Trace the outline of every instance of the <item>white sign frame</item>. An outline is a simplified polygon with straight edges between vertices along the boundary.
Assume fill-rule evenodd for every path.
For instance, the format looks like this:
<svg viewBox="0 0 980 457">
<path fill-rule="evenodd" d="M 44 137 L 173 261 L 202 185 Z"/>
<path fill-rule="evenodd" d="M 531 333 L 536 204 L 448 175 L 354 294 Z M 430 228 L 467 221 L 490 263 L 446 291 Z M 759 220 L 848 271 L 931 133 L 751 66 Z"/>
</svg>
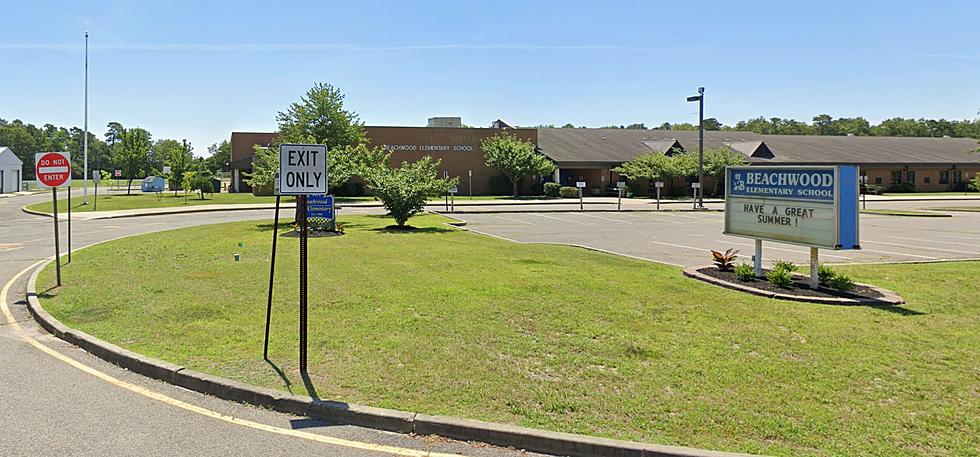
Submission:
<svg viewBox="0 0 980 457">
<path fill-rule="evenodd" d="M 328 164 L 327 149 L 326 145 L 304 144 L 294 144 L 288 143 L 280 145 L 279 156 L 279 167 L 276 183 L 276 190 L 279 195 L 295 195 L 328 194 Z M 300 176 L 304 184 L 300 186 L 296 185 Z M 311 177 L 314 181 L 312 186 L 306 184 L 310 182 Z"/>
<path fill-rule="evenodd" d="M 71 186 L 72 180 L 70 152 L 54 151 L 47 152 L 35 153 L 35 181 L 37 186 L 45 188 L 51 188 Z M 38 163 L 42 157 L 49 155 L 50 154 L 60 155 L 67 164 L 64 172 L 68 175 L 66 180 L 57 186 L 50 186 L 42 182 L 38 175 L 42 173 L 41 168 Z M 55 173 L 55 171 L 48 171 L 48 173 Z M 55 168 L 61 168 L 59 165 Z"/>
<path fill-rule="evenodd" d="M 576 187 L 579 188 L 585 188 L 587 185 L 588 184 L 584 181 L 577 181 L 576 183 Z"/>
<path fill-rule="evenodd" d="M 726 166 L 725 224 L 723 234 L 754 239 L 835 250 L 848 249 L 860 249 L 860 229 L 858 205 L 859 193 L 854 191 L 854 234 L 856 245 L 849 247 L 842 247 L 839 243 L 842 239 L 841 229 L 842 193 L 842 166 L 788 166 Z M 763 169 L 832 171 L 834 176 L 834 189 L 833 202 L 807 202 L 790 198 L 737 196 L 730 194 L 732 183 L 732 172 L 736 170 L 752 170 Z M 832 227 L 816 228 L 812 230 L 821 235 L 833 234 L 832 239 L 817 239 L 817 235 L 791 238 L 787 235 L 781 236 L 771 231 L 767 234 L 763 234 L 750 228 L 742 227 L 736 219 L 739 212 L 736 207 L 744 205 L 759 205 L 763 208 L 774 208 L 783 207 L 785 216 L 787 208 L 796 211 L 811 211 L 809 216 L 787 216 L 796 218 L 798 227 L 798 221 L 813 217 L 814 211 L 819 209 L 830 213 L 831 219 L 829 223 Z M 756 212 L 748 211 L 752 214 L 762 214 L 770 209 L 760 209 Z M 859 173 L 859 167 L 854 167 L 855 173 Z"/>
</svg>

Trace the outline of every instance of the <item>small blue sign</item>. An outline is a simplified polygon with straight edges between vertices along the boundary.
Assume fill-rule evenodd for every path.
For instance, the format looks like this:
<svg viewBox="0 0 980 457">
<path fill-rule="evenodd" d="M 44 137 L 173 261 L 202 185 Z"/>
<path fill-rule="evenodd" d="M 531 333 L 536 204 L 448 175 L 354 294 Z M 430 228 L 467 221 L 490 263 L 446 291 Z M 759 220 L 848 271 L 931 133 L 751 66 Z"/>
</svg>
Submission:
<svg viewBox="0 0 980 457">
<path fill-rule="evenodd" d="M 738 168 L 731 170 L 730 194 L 734 196 L 811 201 L 834 203 L 836 186 L 834 169 L 825 168 L 813 169 L 801 168 L 753 167 L 751 168 Z"/>
<path fill-rule="evenodd" d="M 315 194 L 307 195 L 307 218 L 315 218 L 334 219 L 334 199 L 332 195 Z"/>
</svg>

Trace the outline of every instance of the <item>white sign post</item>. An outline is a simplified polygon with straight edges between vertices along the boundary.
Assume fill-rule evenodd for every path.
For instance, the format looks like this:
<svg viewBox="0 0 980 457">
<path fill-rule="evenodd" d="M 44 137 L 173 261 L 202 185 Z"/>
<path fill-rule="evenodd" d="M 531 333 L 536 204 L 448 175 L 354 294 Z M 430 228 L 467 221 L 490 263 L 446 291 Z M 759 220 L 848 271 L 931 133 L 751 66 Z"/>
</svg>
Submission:
<svg viewBox="0 0 980 457">
<path fill-rule="evenodd" d="M 621 181 L 619 181 L 616 183 L 618 199 L 617 200 L 617 210 L 621 210 L 621 200 L 625 189 L 626 183 Z"/>
<path fill-rule="evenodd" d="M 56 282 L 59 287 L 62 285 L 60 263 L 60 242 L 57 205 L 57 187 L 64 185 L 69 186 L 67 203 L 68 211 L 68 229 L 69 261 L 70 263 L 70 236 L 71 232 L 70 223 L 71 196 L 70 192 L 71 176 L 70 152 L 45 152 L 35 154 L 35 172 L 36 180 L 38 187 L 52 188 L 52 202 L 54 227 L 56 271 Z"/>
<path fill-rule="evenodd" d="M 92 170 L 92 178 L 94 185 L 94 198 L 93 211 L 97 211 L 97 199 L 99 183 L 101 182 L 101 170 Z"/>
<path fill-rule="evenodd" d="M 580 202 L 580 210 L 584 210 L 583 194 L 583 190 L 586 186 L 586 182 L 582 181 L 576 181 L 576 186 L 579 192 Z"/>
<path fill-rule="evenodd" d="M 661 196 L 661 190 L 664 186 L 664 182 L 658 181 L 656 182 L 655 183 L 656 192 L 657 206 L 657 210 L 660 210 Z"/>
<path fill-rule="evenodd" d="M 700 183 L 696 182 L 692 184 L 694 202 L 694 206 L 693 210 L 698 208 L 698 197 L 701 185 Z M 703 201 L 703 196 L 702 199 Z"/>
</svg>

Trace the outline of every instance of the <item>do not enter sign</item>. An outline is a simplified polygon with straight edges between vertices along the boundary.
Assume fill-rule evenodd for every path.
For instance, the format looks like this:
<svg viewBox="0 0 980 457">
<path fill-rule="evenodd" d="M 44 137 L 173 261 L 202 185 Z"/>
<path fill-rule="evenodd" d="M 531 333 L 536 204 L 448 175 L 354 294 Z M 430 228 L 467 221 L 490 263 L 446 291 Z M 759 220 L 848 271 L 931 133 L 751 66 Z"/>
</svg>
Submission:
<svg viewBox="0 0 980 457">
<path fill-rule="evenodd" d="M 66 152 L 45 152 L 35 154 L 36 165 L 35 170 L 38 184 L 43 187 L 48 188 L 53 188 L 71 184 L 71 176 L 70 153 Z"/>
</svg>

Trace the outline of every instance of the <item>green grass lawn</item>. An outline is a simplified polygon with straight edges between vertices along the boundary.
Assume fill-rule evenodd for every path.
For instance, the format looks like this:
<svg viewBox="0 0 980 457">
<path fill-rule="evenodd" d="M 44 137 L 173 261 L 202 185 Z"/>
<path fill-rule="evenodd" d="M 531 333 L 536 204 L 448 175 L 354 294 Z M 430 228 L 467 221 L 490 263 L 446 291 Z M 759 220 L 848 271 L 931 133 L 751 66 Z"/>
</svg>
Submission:
<svg viewBox="0 0 980 457">
<path fill-rule="evenodd" d="M 890 216 L 919 217 L 951 217 L 951 215 L 936 212 L 912 210 L 877 209 L 862 209 L 859 213 L 866 214 L 870 214 Z"/>
<path fill-rule="evenodd" d="M 564 246 L 516 244 L 448 227 L 444 218 L 428 214 L 411 220 L 420 230 L 406 233 L 382 231 L 392 220 L 377 216 L 344 217 L 346 236 L 310 239 L 310 374 L 315 396 L 363 404 L 517 424 L 525 426 L 657 443 L 780 455 L 974 455 L 980 445 L 980 307 L 976 279 L 980 274 L 980 262 L 836 267 L 855 278 L 900 292 L 909 302 L 901 307 L 830 306 L 770 300 L 723 289 L 683 277 L 679 268 Z M 280 238 L 270 352 L 274 366 L 261 360 L 271 228 L 265 221 L 211 225 L 132 237 L 80 251 L 62 271 L 65 287 L 52 291 L 53 267 L 45 270 L 38 283 L 43 305 L 64 323 L 130 349 L 202 371 L 260 385 L 308 395 L 297 369 L 297 239 Z"/>
</svg>

